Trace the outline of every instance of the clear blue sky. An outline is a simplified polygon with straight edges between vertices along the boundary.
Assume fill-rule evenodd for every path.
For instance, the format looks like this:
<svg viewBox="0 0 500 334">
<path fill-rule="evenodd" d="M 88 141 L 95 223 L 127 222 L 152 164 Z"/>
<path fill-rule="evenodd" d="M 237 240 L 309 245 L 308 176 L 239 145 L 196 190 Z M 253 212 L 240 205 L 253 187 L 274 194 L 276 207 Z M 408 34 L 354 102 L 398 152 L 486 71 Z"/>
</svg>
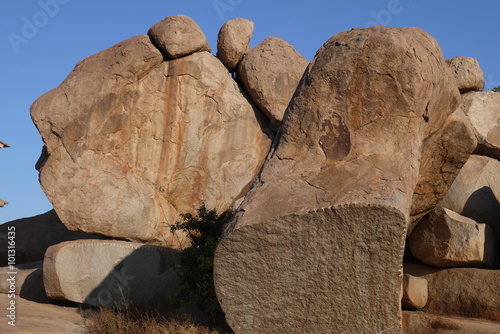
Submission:
<svg viewBox="0 0 500 334">
<path fill-rule="evenodd" d="M 5 0 L 0 15 L 0 139 L 13 147 L 0 150 L 0 197 L 11 203 L 0 210 L 0 224 L 15 219 L 40 214 L 52 209 L 38 184 L 38 174 L 34 168 L 42 147 L 42 141 L 29 116 L 30 105 L 39 96 L 60 84 L 78 61 L 135 35 L 146 34 L 150 26 L 167 16 L 181 14 L 192 17 L 203 29 L 215 54 L 217 33 L 224 21 L 240 17 L 254 20 L 255 28 L 251 44 L 255 46 L 269 36 L 279 36 L 291 44 L 310 61 L 319 47 L 334 34 L 355 27 L 362 28 L 371 25 L 384 25 L 392 27 L 414 26 L 424 29 L 439 42 L 446 58 L 468 56 L 477 58 L 485 74 L 487 89 L 500 85 L 500 41 L 498 37 L 500 25 L 500 1 L 430 0 L 287 1 L 251 0 L 146 0 L 138 1 L 116 0 Z"/>
</svg>

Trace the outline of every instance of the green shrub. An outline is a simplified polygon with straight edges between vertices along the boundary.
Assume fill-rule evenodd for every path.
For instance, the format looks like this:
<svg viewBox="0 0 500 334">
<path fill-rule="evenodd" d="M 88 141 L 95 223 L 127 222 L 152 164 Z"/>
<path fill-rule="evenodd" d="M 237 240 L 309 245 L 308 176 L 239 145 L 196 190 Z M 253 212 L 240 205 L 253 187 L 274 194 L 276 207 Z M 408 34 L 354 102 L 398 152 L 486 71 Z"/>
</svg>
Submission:
<svg viewBox="0 0 500 334">
<path fill-rule="evenodd" d="M 198 210 L 198 216 L 193 216 L 190 214 L 181 214 L 182 222 L 177 221 L 171 228 L 172 233 L 178 230 L 186 232 L 192 244 L 180 253 L 182 268 L 180 274 L 180 289 L 178 297 L 184 306 L 196 306 L 207 315 L 211 317 L 216 318 L 224 314 L 223 313 L 216 297 L 213 276 L 213 264 L 214 254 L 220 238 L 224 226 L 232 216 L 233 212 L 227 211 L 218 215 L 215 209 L 207 210 L 204 204 Z"/>
<path fill-rule="evenodd" d="M 500 92 L 500 86 L 496 86 L 498 87 L 495 87 L 491 90 L 495 92 Z"/>
</svg>

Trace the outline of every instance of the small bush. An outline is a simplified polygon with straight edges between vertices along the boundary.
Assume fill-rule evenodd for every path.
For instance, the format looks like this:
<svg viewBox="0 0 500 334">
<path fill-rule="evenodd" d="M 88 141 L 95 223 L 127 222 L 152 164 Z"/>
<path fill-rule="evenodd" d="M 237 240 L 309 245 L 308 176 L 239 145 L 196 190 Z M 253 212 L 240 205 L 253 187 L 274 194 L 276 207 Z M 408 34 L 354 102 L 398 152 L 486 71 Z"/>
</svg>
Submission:
<svg viewBox="0 0 500 334">
<path fill-rule="evenodd" d="M 498 87 L 495 87 L 491 90 L 494 92 L 500 92 L 500 86 L 496 86 Z"/>
<path fill-rule="evenodd" d="M 213 274 L 213 264 L 214 254 L 220 238 L 224 226 L 232 216 L 232 212 L 228 211 L 218 215 L 215 209 L 209 210 L 203 204 L 198 210 L 198 215 L 194 216 L 190 214 L 181 214 L 182 222 L 177 222 L 170 227 L 172 232 L 179 230 L 186 232 L 192 244 L 181 252 L 181 260 L 182 268 L 180 274 L 180 288 L 178 299 L 182 302 L 184 306 L 196 306 L 208 316 L 214 319 L 222 316 L 223 314 L 215 293 Z"/>
</svg>

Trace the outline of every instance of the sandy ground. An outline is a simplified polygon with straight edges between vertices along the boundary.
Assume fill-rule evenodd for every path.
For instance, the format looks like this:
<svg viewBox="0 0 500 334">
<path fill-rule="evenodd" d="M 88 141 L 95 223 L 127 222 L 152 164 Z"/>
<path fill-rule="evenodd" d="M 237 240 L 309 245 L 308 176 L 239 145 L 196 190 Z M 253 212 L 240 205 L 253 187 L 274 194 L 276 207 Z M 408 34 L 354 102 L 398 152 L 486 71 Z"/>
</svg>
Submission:
<svg viewBox="0 0 500 334">
<path fill-rule="evenodd" d="M 41 333 L 45 334 L 62 333 L 83 333 L 84 328 L 82 318 L 77 307 L 38 303 L 21 298 L 16 295 L 15 314 L 16 318 L 15 327 L 8 324 L 10 320 L 7 316 L 9 311 L 7 310 L 10 300 L 6 294 L 0 294 L 0 308 L 1 312 L 0 323 L 0 333 Z"/>
</svg>

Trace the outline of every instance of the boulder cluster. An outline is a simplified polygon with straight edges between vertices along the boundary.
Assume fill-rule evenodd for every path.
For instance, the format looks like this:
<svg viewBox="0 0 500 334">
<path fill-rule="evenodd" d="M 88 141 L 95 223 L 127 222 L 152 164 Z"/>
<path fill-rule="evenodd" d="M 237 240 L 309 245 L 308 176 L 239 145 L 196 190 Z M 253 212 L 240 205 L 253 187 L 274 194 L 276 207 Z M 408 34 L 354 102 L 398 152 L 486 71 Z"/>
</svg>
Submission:
<svg viewBox="0 0 500 334">
<path fill-rule="evenodd" d="M 119 307 L 126 303 L 161 303 L 178 290 L 179 251 L 190 243 L 185 234 L 169 230 L 182 213 L 194 213 L 203 204 L 218 211 L 236 210 L 225 229 L 214 258 L 215 289 L 227 321 L 236 333 L 439 333 L 443 329 L 464 333 L 496 333 L 500 331 L 500 176 L 500 93 L 483 92 L 484 76 L 475 58 L 461 57 L 445 60 L 437 42 L 421 29 L 374 27 L 337 33 L 320 48 L 311 63 L 280 37 L 269 37 L 252 49 L 249 44 L 255 24 L 241 18 L 226 22 L 219 31 L 216 57 L 200 27 L 189 17 L 178 15 L 168 17 L 149 28 L 148 35 L 136 36 L 80 61 L 63 83 L 34 102 L 30 113 L 46 145 L 37 164 L 42 188 L 55 209 L 41 216 L 14 221 L 0 226 L 2 235 L 12 225 L 24 239 L 17 247 L 19 294 L 39 300 L 46 298 Z M 0 277 L 7 275 L 9 267 L 2 267 Z M 0 239 L 0 252 L 8 249 Z M 10 287 L 0 285 L 1 293 Z"/>
</svg>

